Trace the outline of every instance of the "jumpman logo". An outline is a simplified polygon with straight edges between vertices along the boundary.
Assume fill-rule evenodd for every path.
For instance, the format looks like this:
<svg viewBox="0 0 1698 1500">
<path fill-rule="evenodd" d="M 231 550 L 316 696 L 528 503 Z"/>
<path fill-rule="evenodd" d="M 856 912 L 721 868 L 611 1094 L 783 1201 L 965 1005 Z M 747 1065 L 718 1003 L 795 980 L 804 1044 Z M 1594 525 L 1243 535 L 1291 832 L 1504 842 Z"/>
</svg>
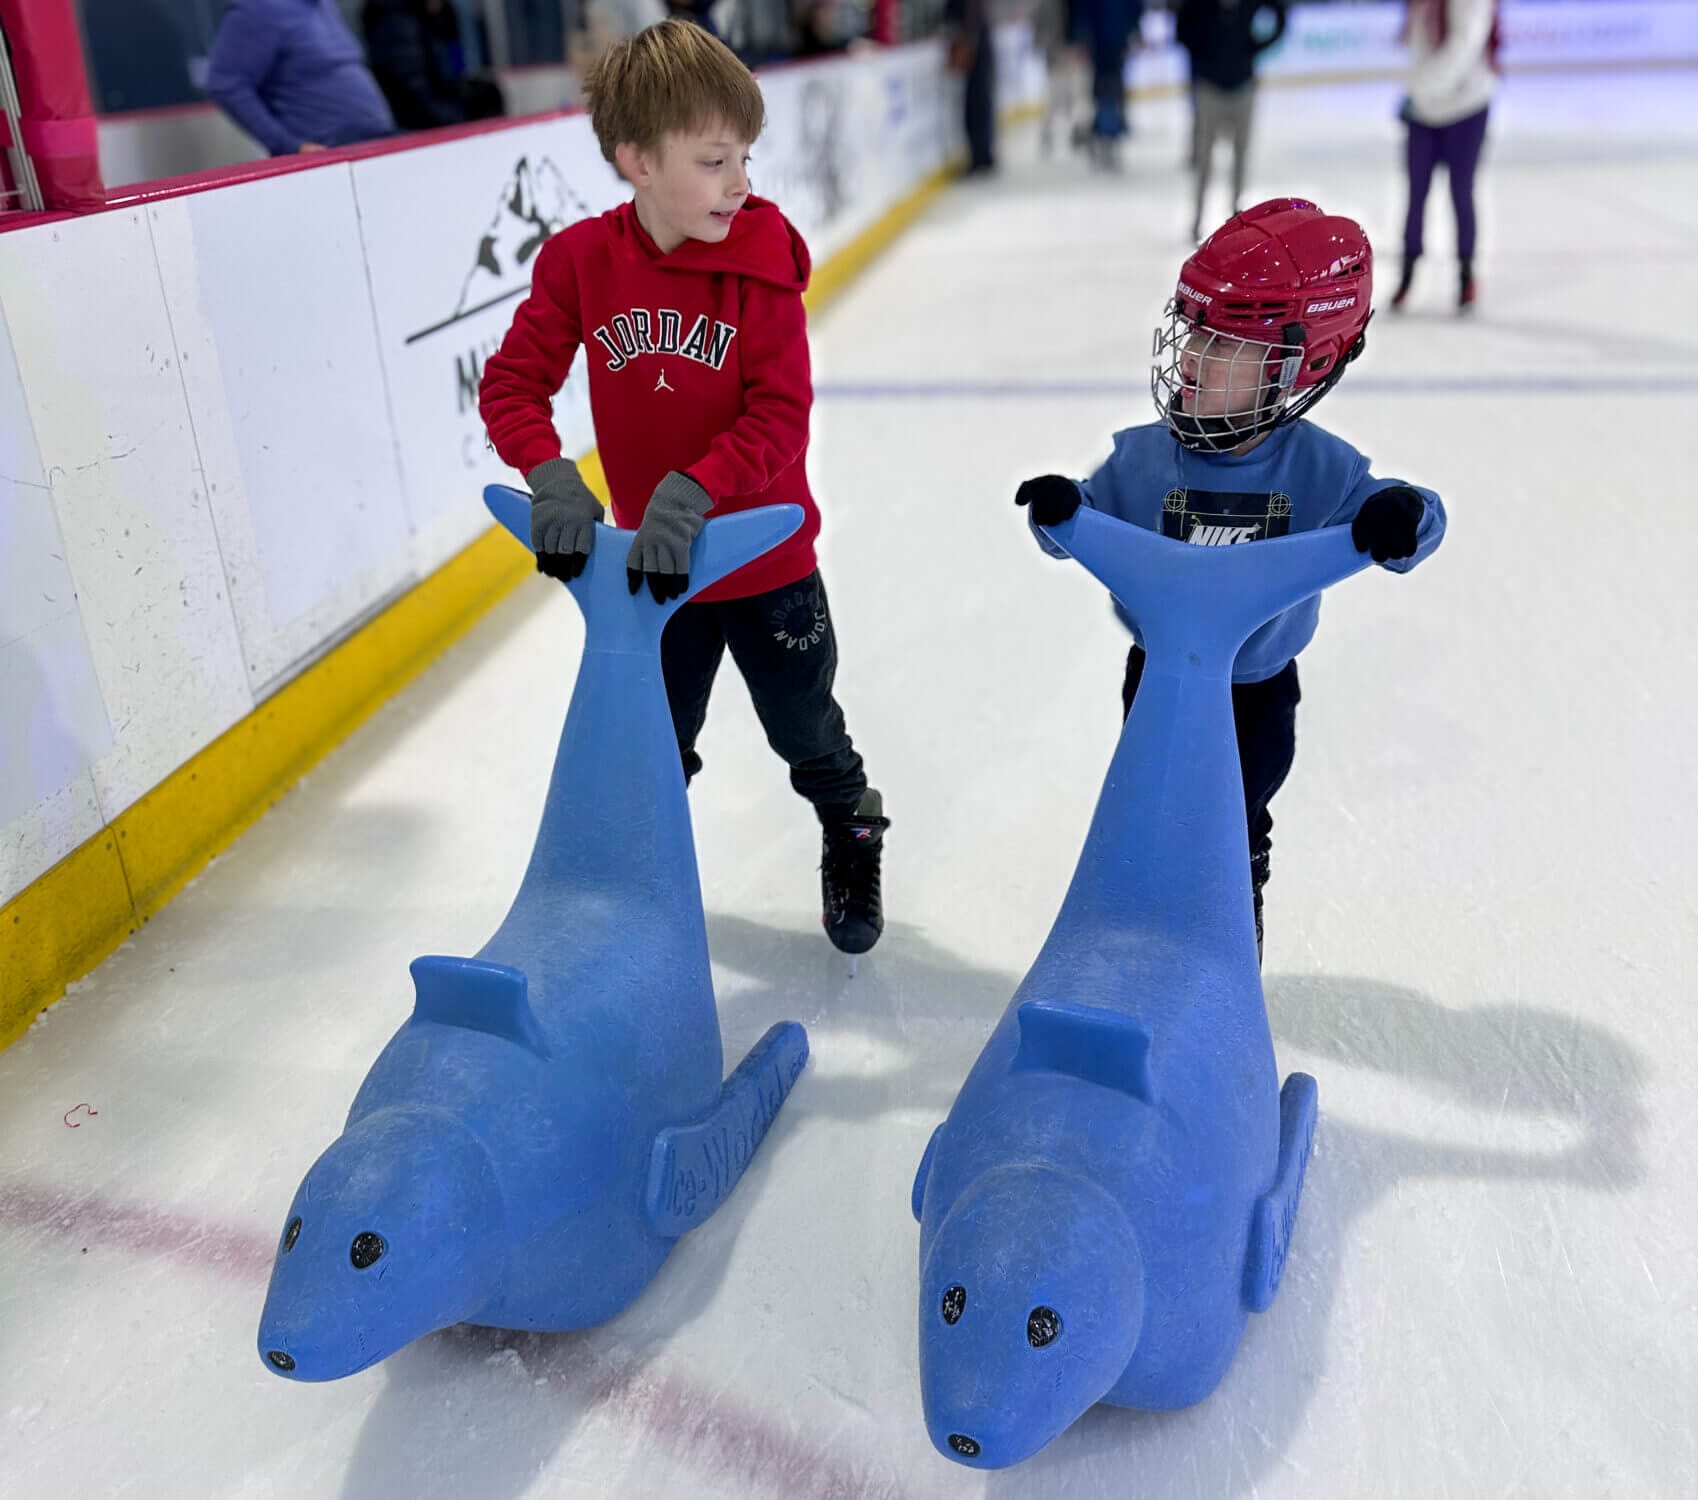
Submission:
<svg viewBox="0 0 1698 1500">
<path fill-rule="evenodd" d="M 658 382 L 653 391 L 658 392 L 663 390 L 675 393 L 675 389 L 668 384 L 665 373 L 664 367 L 660 373 Z"/>
</svg>

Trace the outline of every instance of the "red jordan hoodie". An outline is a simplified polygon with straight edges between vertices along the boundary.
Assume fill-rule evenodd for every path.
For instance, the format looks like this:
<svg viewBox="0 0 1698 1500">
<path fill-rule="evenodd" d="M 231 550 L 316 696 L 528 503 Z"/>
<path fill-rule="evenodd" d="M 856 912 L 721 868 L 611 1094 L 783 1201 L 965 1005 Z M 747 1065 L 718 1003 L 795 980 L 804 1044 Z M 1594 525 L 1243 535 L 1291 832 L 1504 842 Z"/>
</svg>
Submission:
<svg viewBox="0 0 1698 1500">
<path fill-rule="evenodd" d="M 617 525 L 638 527 L 657 483 L 671 470 L 686 473 L 714 499 L 714 515 L 785 502 L 803 507 L 805 523 L 791 539 L 697 597 L 704 600 L 740 598 L 782 587 L 813 572 L 819 519 L 805 473 L 812 391 L 802 294 L 811 264 L 804 241 L 773 203 L 750 195 L 721 244 L 690 240 L 663 256 L 629 204 L 556 233 L 539 252 L 530 290 L 498 352 L 487 361 L 480 386 L 480 412 L 500 458 L 523 474 L 562 453 L 550 406 L 581 348 L 588 361 L 592 416 Z"/>
</svg>

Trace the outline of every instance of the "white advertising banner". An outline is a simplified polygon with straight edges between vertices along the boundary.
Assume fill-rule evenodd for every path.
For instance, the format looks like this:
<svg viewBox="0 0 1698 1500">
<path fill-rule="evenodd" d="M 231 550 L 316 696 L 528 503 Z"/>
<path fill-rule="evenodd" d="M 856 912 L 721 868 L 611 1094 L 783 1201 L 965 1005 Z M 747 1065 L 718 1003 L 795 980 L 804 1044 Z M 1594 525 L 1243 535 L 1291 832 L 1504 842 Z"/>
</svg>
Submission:
<svg viewBox="0 0 1698 1500">
<path fill-rule="evenodd" d="M 958 93 L 944 67 L 944 50 L 941 43 L 924 43 L 880 54 L 876 65 L 857 70 L 861 95 L 857 129 L 865 131 L 870 122 L 878 121 L 870 138 L 875 143 L 867 155 L 871 170 L 863 170 L 863 177 L 877 184 L 867 222 L 875 220 L 948 162 L 961 141 L 961 116 Z"/>
<path fill-rule="evenodd" d="M 485 359 L 497 349 L 528 286 L 536 254 L 549 236 L 579 218 L 605 211 L 624 199 L 625 190 L 597 147 L 585 117 L 575 116 L 362 161 L 353 170 L 379 344 L 408 512 L 415 535 L 413 562 L 421 574 L 434 568 L 488 526 L 479 498 L 482 486 L 514 478 L 487 445 L 476 397 Z M 594 445 L 581 366 L 556 402 L 555 416 L 567 453 L 578 455 Z"/>
<path fill-rule="evenodd" d="M 1605 64 L 1657 61 L 1698 61 L 1698 5 L 1689 0 L 1595 0 L 1595 4 L 1560 0 L 1510 0 L 1503 11 L 1503 58 L 1507 68 L 1548 64 L 1581 67 Z"/>
<path fill-rule="evenodd" d="M 776 202 L 806 240 L 816 263 L 828 258 L 869 221 L 868 195 L 874 181 L 860 170 L 869 164 L 861 149 L 856 111 L 858 64 L 844 59 L 816 65 L 780 68 L 762 74 L 761 83 L 767 111 L 767 126 L 751 153 L 751 183 L 755 192 Z"/>
</svg>

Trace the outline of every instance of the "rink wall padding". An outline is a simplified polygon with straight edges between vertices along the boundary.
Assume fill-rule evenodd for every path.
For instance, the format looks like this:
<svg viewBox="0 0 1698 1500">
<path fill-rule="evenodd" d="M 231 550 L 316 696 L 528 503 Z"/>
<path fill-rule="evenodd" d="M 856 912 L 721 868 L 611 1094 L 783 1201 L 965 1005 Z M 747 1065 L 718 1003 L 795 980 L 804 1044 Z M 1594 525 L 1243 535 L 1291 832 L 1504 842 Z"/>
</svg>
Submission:
<svg viewBox="0 0 1698 1500">
<path fill-rule="evenodd" d="M 557 116 L 483 134 L 0 234 L 0 1047 L 152 916 L 317 761 L 529 573 L 529 557 L 486 525 L 481 486 L 512 477 L 487 446 L 476 408 L 477 379 L 525 290 L 539 237 L 623 198 L 582 116 Z M 940 192 L 957 149 L 956 88 L 936 44 L 779 70 L 762 78 L 770 122 L 756 153 L 757 183 L 782 203 L 816 252 L 810 308 L 821 308 Z M 601 487 L 581 364 L 555 405 L 563 442 Z"/>
</svg>

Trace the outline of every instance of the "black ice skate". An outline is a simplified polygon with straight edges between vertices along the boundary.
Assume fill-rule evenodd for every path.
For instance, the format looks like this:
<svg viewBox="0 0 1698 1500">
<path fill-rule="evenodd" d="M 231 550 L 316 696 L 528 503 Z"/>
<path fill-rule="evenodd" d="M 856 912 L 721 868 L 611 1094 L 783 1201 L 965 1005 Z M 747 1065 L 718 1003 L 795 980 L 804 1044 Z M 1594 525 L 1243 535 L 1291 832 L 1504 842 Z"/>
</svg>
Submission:
<svg viewBox="0 0 1698 1500">
<path fill-rule="evenodd" d="M 882 837 L 890 822 L 882 813 L 882 798 L 876 790 L 867 790 L 850 816 L 824 824 L 821 868 L 823 924 L 829 939 L 841 951 L 852 956 L 867 952 L 877 943 L 884 925 L 881 895 Z"/>
</svg>

